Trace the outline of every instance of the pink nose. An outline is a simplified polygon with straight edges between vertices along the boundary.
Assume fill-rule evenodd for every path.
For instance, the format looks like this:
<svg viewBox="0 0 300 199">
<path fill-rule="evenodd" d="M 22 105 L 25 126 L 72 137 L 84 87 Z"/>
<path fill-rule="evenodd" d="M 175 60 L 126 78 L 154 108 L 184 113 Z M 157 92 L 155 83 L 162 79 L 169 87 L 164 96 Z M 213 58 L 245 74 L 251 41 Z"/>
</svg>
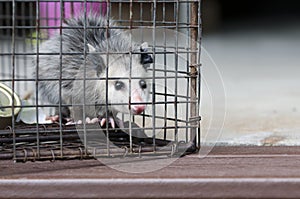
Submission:
<svg viewBox="0 0 300 199">
<path fill-rule="evenodd" d="M 144 105 L 134 105 L 130 108 L 132 109 L 132 113 L 135 114 L 140 114 L 145 110 L 146 106 Z"/>
<path fill-rule="evenodd" d="M 133 103 L 137 103 L 136 104 L 132 104 L 131 107 L 131 112 L 134 114 L 140 114 L 145 110 L 146 106 L 145 104 L 140 104 L 138 103 L 144 102 L 141 96 L 138 91 L 139 90 L 135 90 L 132 94 L 132 98 L 131 102 Z"/>
</svg>

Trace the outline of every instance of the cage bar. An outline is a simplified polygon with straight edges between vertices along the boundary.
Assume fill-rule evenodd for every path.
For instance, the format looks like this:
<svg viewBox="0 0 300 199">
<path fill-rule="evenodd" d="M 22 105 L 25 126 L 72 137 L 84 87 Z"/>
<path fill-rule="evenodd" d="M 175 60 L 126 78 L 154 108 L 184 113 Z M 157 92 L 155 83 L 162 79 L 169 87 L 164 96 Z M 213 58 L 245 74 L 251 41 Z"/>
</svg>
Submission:
<svg viewBox="0 0 300 199">
<path fill-rule="evenodd" d="M 194 52 L 191 52 L 191 60 L 190 71 L 191 79 L 190 77 L 191 82 L 190 89 L 191 100 L 190 107 L 190 116 L 191 124 L 197 125 L 197 121 L 193 121 L 193 119 L 198 117 L 197 94 L 197 78 L 201 77 L 198 77 L 197 66 L 198 66 L 197 62 L 197 58 L 198 54 Z M 198 6 L 200 6 L 196 3 L 192 3 L 191 6 L 191 23 L 192 27 L 193 25 L 196 27 L 191 29 L 191 41 L 192 39 L 191 45 L 191 49 L 192 51 L 197 49 L 197 43 L 192 41 L 197 41 L 198 35 L 198 26 L 197 28 L 198 20 Z M 192 128 L 191 130 L 190 141 L 195 143 L 194 144 L 196 145 L 196 128 Z"/>
</svg>

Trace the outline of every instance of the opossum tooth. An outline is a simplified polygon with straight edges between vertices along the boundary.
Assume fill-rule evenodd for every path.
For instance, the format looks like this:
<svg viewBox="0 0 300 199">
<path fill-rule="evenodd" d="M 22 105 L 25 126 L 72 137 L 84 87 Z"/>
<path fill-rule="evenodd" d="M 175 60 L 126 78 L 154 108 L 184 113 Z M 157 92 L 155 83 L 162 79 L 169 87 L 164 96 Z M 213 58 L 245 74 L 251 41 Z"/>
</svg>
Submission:
<svg viewBox="0 0 300 199">
<path fill-rule="evenodd" d="M 109 117 L 109 120 L 111 124 L 112 128 L 115 128 L 115 122 L 113 118 L 111 117 Z"/>
<path fill-rule="evenodd" d="M 115 128 L 115 122 L 113 118 L 111 117 L 108 118 L 108 119 L 111 124 L 112 128 Z M 100 124 L 100 125 L 102 128 L 107 121 L 106 118 L 102 118 Z"/>
<path fill-rule="evenodd" d="M 103 127 L 106 122 L 106 118 L 102 118 L 104 119 L 101 119 L 100 126 Z"/>
</svg>

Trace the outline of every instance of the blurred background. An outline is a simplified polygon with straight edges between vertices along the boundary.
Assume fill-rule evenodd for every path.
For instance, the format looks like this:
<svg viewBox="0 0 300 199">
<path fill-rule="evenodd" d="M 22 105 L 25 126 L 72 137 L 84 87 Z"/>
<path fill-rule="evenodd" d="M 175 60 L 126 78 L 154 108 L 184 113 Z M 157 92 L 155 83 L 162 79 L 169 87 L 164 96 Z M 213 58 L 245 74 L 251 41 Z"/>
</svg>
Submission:
<svg viewBox="0 0 300 199">
<path fill-rule="evenodd" d="M 234 144 L 279 145 L 300 145 L 299 135 L 300 131 L 300 55 L 300 1 L 294 0 L 281 1 L 277 0 L 263 0 L 259 1 L 243 0 L 203 0 L 203 47 L 214 61 L 215 65 L 210 60 L 203 64 L 202 71 L 203 77 L 213 83 L 212 79 L 222 79 L 224 84 L 226 98 L 226 108 L 222 107 L 223 94 L 219 89 L 214 97 L 221 100 L 214 100 L 214 107 L 210 105 L 211 101 L 209 90 L 209 85 L 203 86 L 203 94 L 201 110 L 203 117 L 203 130 L 216 137 L 220 135 L 219 143 Z M 221 133 L 213 131 L 215 127 L 220 128 L 224 113 L 225 109 L 224 127 Z M 221 75 L 208 71 L 210 67 L 216 66 Z M 206 61 L 204 52 L 201 60 Z M 207 115 L 212 116 L 207 119 Z M 215 124 L 213 120 L 218 120 Z"/>
<path fill-rule="evenodd" d="M 300 0 L 263 0 L 259 1 L 245 0 L 202 0 L 203 34 L 202 43 L 202 91 L 201 106 L 203 142 L 210 143 L 241 145 L 300 145 L 300 139 L 300 51 Z M 16 25 L 26 27 L 17 29 L 16 34 L 16 52 L 29 52 L 35 44 L 24 40 L 24 36 L 30 35 L 34 37 L 35 25 L 34 15 L 35 11 L 35 2 L 23 2 L 17 1 Z M 11 69 L 3 67 L 10 64 L 11 41 L 10 37 L 12 33 L 10 28 L 11 24 L 11 2 L 0 2 L 0 49 L 1 59 L 0 75 L 10 78 Z M 29 57 L 20 54 L 15 57 L 17 78 L 26 78 L 30 77 L 30 72 L 23 69 L 29 65 Z M 117 18 L 123 19 L 129 17 L 128 6 L 124 5 L 122 11 L 116 6 L 112 6 L 112 14 Z M 174 3 L 165 3 L 165 20 L 171 23 L 174 22 Z M 151 19 L 150 6 L 145 4 L 142 12 L 137 12 L 137 17 L 141 16 L 145 23 Z M 183 21 L 186 17 L 186 9 L 182 5 L 179 15 Z M 28 90 L 28 85 L 17 84 L 17 90 Z M 157 15 L 158 21 L 162 16 L 162 9 L 158 3 Z M 139 10 L 140 6 L 135 6 L 134 10 Z"/>
</svg>

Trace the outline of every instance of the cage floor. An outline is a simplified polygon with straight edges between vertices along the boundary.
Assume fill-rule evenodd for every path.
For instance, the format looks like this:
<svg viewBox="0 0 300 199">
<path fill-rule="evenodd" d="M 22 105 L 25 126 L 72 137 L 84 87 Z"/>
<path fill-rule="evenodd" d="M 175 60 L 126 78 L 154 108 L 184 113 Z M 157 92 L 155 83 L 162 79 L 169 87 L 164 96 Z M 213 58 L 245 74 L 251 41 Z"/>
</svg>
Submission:
<svg viewBox="0 0 300 199">
<path fill-rule="evenodd" d="M 85 197 L 122 198 L 209 198 L 294 198 L 299 196 L 300 174 L 299 164 L 300 158 L 300 147 L 215 147 L 211 153 L 205 158 L 198 158 L 197 155 L 190 155 L 178 159 L 168 166 L 156 171 L 138 174 L 127 173 L 118 171 L 110 168 L 95 160 L 74 160 L 68 161 L 42 162 L 38 163 L 34 162 L 20 163 L 15 164 L 11 161 L 3 161 L 0 165 L 0 181 L 1 193 L 0 197 L 20 197 L 24 198 L 29 197 L 66 197 L 81 198 Z M 153 162 L 145 161 L 150 165 L 155 166 Z"/>
<path fill-rule="evenodd" d="M 27 162 L 28 161 L 67 159 L 86 159 L 104 157 L 110 158 L 113 157 L 118 157 L 150 155 L 157 155 L 178 156 L 195 152 L 197 149 L 193 143 L 172 141 L 165 139 L 160 139 L 153 137 L 148 137 L 140 127 L 133 123 L 129 126 L 129 122 L 124 122 L 124 130 L 108 128 L 111 130 L 101 129 L 98 124 L 80 125 L 62 125 L 56 124 L 38 125 L 30 125 L 20 124 L 16 125 L 14 132 L 10 127 L 5 130 L 0 130 L 0 160 L 11 160 Z M 131 137 L 129 132 L 131 127 Z"/>
</svg>

